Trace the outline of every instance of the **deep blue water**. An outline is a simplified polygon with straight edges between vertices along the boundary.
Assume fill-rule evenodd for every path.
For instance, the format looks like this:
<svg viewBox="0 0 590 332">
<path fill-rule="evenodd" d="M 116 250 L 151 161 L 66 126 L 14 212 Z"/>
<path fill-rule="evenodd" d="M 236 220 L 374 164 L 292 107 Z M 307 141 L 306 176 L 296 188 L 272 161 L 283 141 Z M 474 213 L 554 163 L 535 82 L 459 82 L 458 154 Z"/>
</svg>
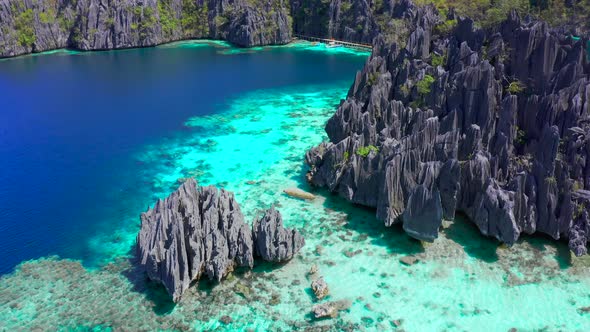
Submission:
<svg viewBox="0 0 590 332">
<path fill-rule="evenodd" d="M 57 54 L 0 61 L 0 274 L 8 273 L 21 261 L 55 254 L 62 257 L 93 261 L 87 243 L 98 229 L 112 228 L 145 210 L 141 198 L 149 194 L 137 174 L 147 168 L 131 156 L 143 147 L 186 130 L 183 123 L 192 116 L 210 114 L 220 111 L 226 99 L 252 90 L 306 84 L 317 84 L 346 79 L 352 82 L 355 72 L 362 67 L 366 57 L 277 48 L 254 53 L 220 54 L 219 45 L 193 48 L 177 48 L 171 47 L 65 55 Z"/>
</svg>

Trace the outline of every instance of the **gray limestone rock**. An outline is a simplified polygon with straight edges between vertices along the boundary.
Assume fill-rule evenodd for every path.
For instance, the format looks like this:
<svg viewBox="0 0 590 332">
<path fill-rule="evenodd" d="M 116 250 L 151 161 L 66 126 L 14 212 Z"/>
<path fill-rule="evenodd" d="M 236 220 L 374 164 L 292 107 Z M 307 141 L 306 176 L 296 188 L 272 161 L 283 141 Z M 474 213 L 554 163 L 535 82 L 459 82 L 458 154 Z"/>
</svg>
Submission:
<svg viewBox="0 0 590 332">
<path fill-rule="evenodd" d="M 574 41 L 561 30 L 554 30 L 542 21 L 522 20 L 513 12 L 495 32 L 479 28 L 468 18 L 458 18 L 458 25 L 449 33 L 433 33 L 433 27 L 444 21 L 432 6 L 416 7 L 408 0 L 397 3 L 393 15 L 404 20 L 411 32 L 407 43 L 401 46 L 378 35 L 373 41 L 373 53 L 356 77 L 347 97 L 325 125 L 329 141 L 311 149 L 305 157 L 310 169 L 306 177 L 311 185 L 324 187 L 352 202 L 375 208 L 377 217 L 388 226 L 401 222 L 409 236 L 432 242 L 436 237 L 443 218 L 452 219 L 457 211 L 466 214 L 484 234 L 511 245 L 524 233 L 542 232 L 556 239 L 567 238 L 575 255 L 587 253 L 589 226 L 581 193 L 590 187 L 590 78 L 590 67 L 585 46 L 588 39 Z M 432 64 L 433 54 L 446 55 L 443 64 Z M 369 149 L 369 154 L 358 154 Z"/>
<path fill-rule="evenodd" d="M 102 50 L 152 46 L 173 41 L 200 38 L 223 39 L 240 46 L 247 47 L 251 46 L 288 43 L 291 39 L 291 21 L 288 4 L 282 0 L 273 0 L 256 4 L 243 0 L 234 0 L 230 2 L 219 0 L 123 0 L 117 1 L 95 0 L 65 0 L 45 1 L 23 0 L 0 0 L 0 57 L 8 57 L 68 47 L 81 50 Z"/>
<path fill-rule="evenodd" d="M 311 287 L 317 299 L 320 300 L 327 296 L 329 294 L 329 290 L 328 286 L 323 277 L 319 277 L 319 278 L 311 282 Z"/>
<path fill-rule="evenodd" d="M 327 302 L 315 305 L 312 309 L 312 313 L 316 319 L 330 318 L 334 318 L 338 316 L 339 311 L 347 310 L 351 307 L 352 303 L 350 300 L 346 299 L 342 300 Z"/>
<path fill-rule="evenodd" d="M 189 286 L 191 282 L 200 278 L 203 273 L 213 280 L 220 280 L 237 266 L 253 267 L 253 246 L 252 235 L 237 203 L 231 193 L 211 187 L 198 187 L 193 179 L 189 179 L 176 191 L 164 200 L 159 200 L 154 207 L 141 215 L 141 229 L 137 238 L 137 247 L 140 264 L 144 266 L 150 279 L 162 282 L 175 301 L 179 300 L 182 294 Z"/>
<path fill-rule="evenodd" d="M 305 243 L 304 239 L 298 231 L 293 229 L 291 230 L 284 228 L 281 213 L 272 206 L 270 209 L 266 211 L 262 218 L 254 223 L 252 231 L 254 242 L 255 255 L 261 257 L 263 260 L 273 262 L 281 262 L 289 260 L 303 247 Z"/>
<path fill-rule="evenodd" d="M 176 303 L 192 282 L 205 275 L 211 280 L 219 281 L 237 267 L 253 267 L 255 250 L 271 261 L 282 261 L 291 258 L 302 246 L 304 241 L 297 231 L 288 231 L 283 228 L 279 212 L 272 208 L 260 225 L 256 239 L 256 250 L 252 230 L 244 221 L 244 217 L 232 193 L 212 187 L 198 187 L 194 179 L 189 179 L 167 198 L 156 203 L 154 207 L 141 215 L 141 228 L 137 238 L 137 256 L 140 264 L 146 271 L 150 279 L 161 282 Z"/>
<path fill-rule="evenodd" d="M 418 261 L 419 263 L 419 258 L 418 258 L 414 256 L 410 255 L 408 256 L 404 256 L 399 259 L 399 261 L 403 264 L 407 266 L 410 266 L 416 264 Z"/>
<path fill-rule="evenodd" d="M 312 313 L 316 319 L 329 318 L 334 318 L 338 315 L 338 311 L 335 306 L 332 303 L 329 302 L 320 304 L 315 305 L 312 309 Z"/>
</svg>

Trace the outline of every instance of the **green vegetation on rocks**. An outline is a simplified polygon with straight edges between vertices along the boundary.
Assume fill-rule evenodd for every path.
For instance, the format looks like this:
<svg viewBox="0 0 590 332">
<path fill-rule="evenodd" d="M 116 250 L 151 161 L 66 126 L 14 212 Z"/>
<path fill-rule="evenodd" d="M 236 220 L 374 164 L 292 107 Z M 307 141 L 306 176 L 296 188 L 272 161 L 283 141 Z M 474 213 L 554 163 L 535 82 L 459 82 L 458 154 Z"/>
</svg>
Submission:
<svg viewBox="0 0 590 332">
<path fill-rule="evenodd" d="M 175 16 L 173 11 L 171 10 L 169 1 L 163 0 L 158 0 L 158 9 L 162 31 L 165 37 L 171 37 L 177 29 L 179 24 L 179 20 Z"/>
<path fill-rule="evenodd" d="M 513 95 L 521 93 L 526 89 L 525 85 L 521 82 L 517 80 L 513 80 L 515 81 L 510 82 L 507 87 L 507 91 Z"/>
<path fill-rule="evenodd" d="M 378 153 L 379 149 L 375 146 L 373 145 L 367 145 L 369 146 L 361 147 L 356 151 L 356 154 L 364 158 L 368 156 L 371 152 Z"/>
<path fill-rule="evenodd" d="M 431 64 L 434 66 L 444 66 L 444 65 L 446 62 L 446 56 L 442 55 L 434 54 L 432 54 L 431 59 Z"/>
<path fill-rule="evenodd" d="M 19 44 L 24 47 L 31 47 L 36 41 L 36 37 L 33 25 L 34 21 L 34 14 L 32 9 L 27 9 L 18 15 L 15 21 L 15 26 L 17 34 L 17 40 Z"/>
<path fill-rule="evenodd" d="M 408 28 L 407 23 L 402 19 L 392 19 L 386 14 L 381 14 L 376 17 L 376 22 L 380 30 L 383 34 L 386 40 L 386 42 L 391 43 L 395 42 L 402 48 L 406 46 L 409 36 L 410 32 Z"/>
<path fill-rule="evenodd" d="M 134 21 L 138 22 L 131 25 L 132 30 L 135 30 L 138 34 L 141 41 L 147 38 L 149 33 L 154 29 L 157 23 L 157 20 L 154 14 L 154 11 L 151 7 L 135 6 L 132 11 L 134 16 Z"/>
<path fill-rule="evenodd" d="M 431 87 L 434 82 L 435 82 L 435 78 L 433 76 L 429 75 L 425 75 L 420 81 L 418 81 L 416 85 L 418 92 L 422 97 L 428 95 L 431 91 Z"/>
<path fill-rule="evenodd" d="M 441 22 L 437 25 L 435 26 L 434 31 L 439 34 L 441 35 L 445 35 L 450 34 L 457 24 L 457 20 L 455 19 L 448 19 Z"/>
<path fill-rule="evenodd" d="M 198 7 L 194 1 L 188 0 L 182 0 L 182 10 L 181 25 L 185 36 L 204 36 L 208 35 L 209 31 L 208 20 L 208 11 L 207 2 L 204 3 L 202 7 Z"/>
<path fill-rule="evenodd" d="M 377 82 L 379 75 L 377 72 L 373 72 L 369 74 L 367 80 L 367 84 L 370 86 L 374 85 Z"/>
<path fill-rule="evenodd" d="M 48 9 L 47 11 L 39 13 L 39 21 L 44 24 L 51 24 L 55 22 L 56 16 L 55 11 L 52 9 Z"/>
<path fill-rule="evenodd" d="M 424 5 L 433 4 L 444 18 L 452 7 L 460 16 L 467 16 L 473 19 L 477 25 L 487 28 L 493 28 L 505 19 L 510 12 L 514 10 L 522 17 L 529 15 L 543 19 L 554 26 L 563 25 L 582 27 L 586 29 L 590 28 L 590 1 L 580 1 L 556 0 L 416 0 L 417 5 Z M 456 23 L 454 19 L 443 22 L 437 26 L 437 32 L 444 33 L 450 32 Z"/>
</svg>

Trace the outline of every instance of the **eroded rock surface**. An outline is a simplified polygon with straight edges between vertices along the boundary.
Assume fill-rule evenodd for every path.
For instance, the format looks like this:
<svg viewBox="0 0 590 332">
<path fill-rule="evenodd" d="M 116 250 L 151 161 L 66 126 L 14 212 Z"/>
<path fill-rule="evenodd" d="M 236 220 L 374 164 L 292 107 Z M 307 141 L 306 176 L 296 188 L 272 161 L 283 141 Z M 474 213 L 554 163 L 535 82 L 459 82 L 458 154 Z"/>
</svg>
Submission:
<svg viewBox="0 0 590 332">
<path fill-rule="evenodd" d="M 297 230 L 284 229 L 281 213 L 272 206 L 270 209 L 266 211 L 262 218 L 254 223 L 253 228 L 253 233 L 255 254 L 266 261 L 273 262 L 280 262 L 289 260 L 305 245 L 305 240 Z"/>
<path fill-rule="evenodd" d="M 237 267 L 253 267 L 255 251 L 252 229 L 244 222 L 244 217 L 232 193 L 212 187 L 198 187 L 194 179 L 189 179 L 177 190 L 164 200 L 159 200 L 154 207 L 141 215 L 141 229 L 137 237 L 137 253 L 139 262 L 145 269 L 150 279 L 161 282 L 165 287 L 175 302 L 179 301 L 183 293 L 189 286 L 191 282 L 206 274 L 209 279 L 219 281 Z M 279 262 L 291 259 L 303 246 L 304 241 L 298 232 L 285 230 L 282 226 L 282 219 L 278 211 L 271 208 L 264 216 L 268 218 L 258 223 L 263 225 L 257 233 L 256 250 L 268 256 L 270 261 Z M 272 239 L 281 239 L 282 242 L 266 242 L 265 238 Z M 280 237 L 292 233 L 290 238 Z"/>
<path fill-rule="evenodd" d="M 327 302 L 315 305 L 312 309 L 312 313 L 316 319 L 330 318 L 334 318 L 338 316 L 339 311 L 346 310 L 350 308 L 352 304 L 350 300 L 341 300 L 337 301 Z"/>
<path fill-rule="evenodd" d="M 495 32 L 477 28 L 469 18 L 455 17 L 452 13 L 442 18 L 431 5 L 420 9 L 408 0 L 396 2 L 395 18 L 404 20 L 410 29 L 403 43 L 386 43 L 382 37 L 376 37 L 372 55 L 350 89 L 348 95 L 325 127 L 330 140 L 307 152 L 306 162 L 311 166 L 307 178 L 313 185 L 325 187 L 354 203 L 376 208 L 376 216 L 387 225 L 401 223 L 408 234 L 421 240 L 432 241 L 436 238 L 443 219 L 453 219 L 457 211 L 464 213 L 477 225 L 482 234 L 512 245 L 523 233 L 543 232 L 556 239 L 567 238 L 575 255 L 586 254 L 590 228 L 586 211 L 587 198 L 586 191 L 590 185 L 590 130 L 588 104 L 590 89 L 587 40 L 583 38 L 577 41 L 539 21 L 522 20 L 513 12 Z M 457 22 L 449 32 L 438 28 L 440 23 L 450 21 Z"/>
<path fill-rule="evenodd" d="M 68 47 L 83 50 L 99 50 L 151 46 L 177 40 L 201 38 L 223 39 L 240 46 L 250 46 L 288 43 L 291 39 L 291 21 L 289 5 L 282 0 L 274 0 L 259 2 L 240 0 L 225 1 L 219 0 L 198 1 L 194 0 L 127 0 L 115 1 L 93 0 L 64 0 L 46 1 L 24 0 L 1 0 L 0 8 L 0 57 L 7 57 Z"/>
<path fill-rule="evenodd" d="M 314 293 L 317 299 L 320 300 L 329 295 L 329 290 L 328 285 L 325 281 L 323 277 L 319 277 L 319 278 L 313 281 L 312 280 L 311 286 L 312 290 Z"/>
</svg>

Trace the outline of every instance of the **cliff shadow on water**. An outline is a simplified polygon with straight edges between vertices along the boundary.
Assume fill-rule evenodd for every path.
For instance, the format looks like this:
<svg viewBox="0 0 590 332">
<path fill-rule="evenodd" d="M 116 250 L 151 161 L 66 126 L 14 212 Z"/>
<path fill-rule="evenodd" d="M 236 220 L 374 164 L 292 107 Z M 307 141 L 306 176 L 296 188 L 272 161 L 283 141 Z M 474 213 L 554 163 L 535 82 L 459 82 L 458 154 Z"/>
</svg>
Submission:
<svg viewBox="0 0 590 332">
<path fill-rule="evenodd" d="M 493 238 L 481 236 L 478 228 L 468 217 L 461 213 L 458 213 L 453 221 L 448 227 L 443 229 L 441 233 L 449 239 L 461 245 L 466 253 L 473 258 L 480 260 L 487 263 L 494 263 L 499 260 L 498 251 L 503 249 L 510 250 L 512 249 Z M 537 233 L 523 236 L 517 241 L 516 246 L 529 246 L 530 250 L 539 254 L 550 251 L 547 248 L 553 248 L 553 258 L 558 262 L 558 266 L 563 270 L 570 268 L 573 264 L 569 249 L 564 241 L 556 241 L 547 235 Z"/>
<path fill-rule="evenodd" d="M 333 210 L 344 214 L 346 216 L 339 222 L 343 228 L 358 234 L 358 240 L 362 241 L 369 237 L 372 245 L 384 247 L 390 254 L 403 255 L 412 255 L 424 252 L 424 248 L 421 242 L 407 235 L 403 230 L 400 224 L 393 225 L 392 227 L 387 227 L 376 218 L 374 214 L 375 209 L 351 203 L 336 195 L 324 189 L 317 189 L 313 192 L 325 197 L 325 201 L 323 205 L 327 210 Z"/>
<path fill-rule="evenodd" d="M 252 283 L 262 278 L 268 278 L 272 279 L 272 272 L 290 263 L 288 262 L 274 263 L 263 261 L 257 261 L 251 270 L 244 267 L 238 267 L 220 282 L 210 280 L 206 278 L 192 281 L 186 297 L 189 303 L 193 303 L 201 298 L 215 299 L 217 292 L 226 292 L 229 284 L 231 289 L 236 288 L 236 293 L 244 298 L 249 297 L 252 287 Z M 119 273 L 126 278 L 132 286 L 130 291 L 146 298 L 154 314 L 158 316 L 165 316 L 171 314 L 176 310 L 178 305 L 182 306 L 182 301 L 178 303 L 174 302 L 162 283 L 150 280 L 145 270 L 139 263 L 137 257 L 131 257 L 126 263 L 124 269 Z M 134 255 L 135 251 L 135 245 L 130 251 L 130 255 Z"/>
<path fill-rule="evenodd" d="M 464 214 L 458 214 L 448 228 L 444 230 L 445 235 L 451 240 L 461 245 L 467 254 L 472 257 L 488 263 L 494 263 L 499 259 L 496 251 L 500 243 L 496 240 L 492 238 L 481 236 L 477 226 L 470 221 Z"/>
<path fill-rule="evenodd" d="M 297 188 L 321 197 L 324 201 L 322 207 L 329 211 L 335 211 L 342 214 L 342 219 L 338 222 L 338 226 L 348 230 L 359 234 L 357 240 L 363 241 L 367 238 L 371 238 L 371 244 L 387 248 L 388 252 L 392 254 L 409 255 L 421 253 L 425 250 L 420 242 L 406 234 L 400 224 L 393 225 L 392 227 L 387 227 L 375 217 L 375 209 L 358 204 L 352 204 L 341 197 L 324 188 L 312 186 L 306 179 L 306 175 L 309 170 L 303 163 L 300 157 L 293 157 L 298 162 L 302 162 L 302 167 L 297 170 L 287 170 L 285 175 L 297 183 Z M 327 229 L 324 230 L 330 234 L 338 229 Z"/>
<path fill-rule="evenodd" d="M 132 291 L 144 295 L 148 301 L 150 301 L 153 305 L 153 312 L 157 315 L 163 315 L 171 313 L 175 309 L 176 304 L 170 297 L 165 288 L 161 283 L 150 280 L 147 275 L 144 269 L 140 267 L 137 256 L 129 259 L 129 267 L 121 272 L 132 285 Z M 135 251 L 135 246 L 130 251 L 130 255 L 134 255 Z"/>
</svg>

